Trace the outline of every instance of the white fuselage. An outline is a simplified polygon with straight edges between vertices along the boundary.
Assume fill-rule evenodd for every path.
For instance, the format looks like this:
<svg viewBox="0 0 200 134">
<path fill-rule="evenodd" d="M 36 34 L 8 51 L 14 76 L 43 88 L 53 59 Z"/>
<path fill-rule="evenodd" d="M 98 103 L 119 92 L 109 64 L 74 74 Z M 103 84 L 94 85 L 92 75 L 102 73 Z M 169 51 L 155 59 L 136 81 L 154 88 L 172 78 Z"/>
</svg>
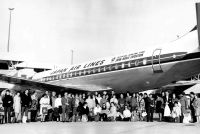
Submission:
<svg viewBox="0 0 200 134">
<path fill-rule="evenodd" d="M 184 37 L 172 42 L 159 47 L 152 48 L 119 56 L 115 56 L 94 61 L 76 65 L 66 67 L 61 69 L 51 70 L 36 74 L 33 79 L 46 84 L 55 85 L 68 88 L 91 91 L 106 90 L 112 89 L 119 92 L 124 90 L 127 91 L 137 92 L 159 87 L 167 84 L 171 82 L 187 78 L 199 73 L 200 73 L 200 63 L 199 46 L 197 38 L 197 32 L 193 31 Z"/>
</svg>

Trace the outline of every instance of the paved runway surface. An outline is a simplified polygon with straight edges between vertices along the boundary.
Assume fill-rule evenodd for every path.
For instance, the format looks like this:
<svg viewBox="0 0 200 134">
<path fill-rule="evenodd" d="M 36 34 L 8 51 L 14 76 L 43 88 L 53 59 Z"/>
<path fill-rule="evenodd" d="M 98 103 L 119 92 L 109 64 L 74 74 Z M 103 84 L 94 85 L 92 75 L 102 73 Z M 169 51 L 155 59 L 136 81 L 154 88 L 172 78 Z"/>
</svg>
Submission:
<svg viewBox="0 0 200 134">
<path fill-rule="evenodd" d="M 0 134 L 192 134 L 199 134 L 200 132 L 200 124 L 177 124 L 173 123 L 157 122 L 148 123 L 146 122 L 93 122 L 81 123 L 83 122 L 72 123 L 50 122 L 44 123 L 36 122 L 38 123 L 17 124 L 0 124 Z"/>
</svg>

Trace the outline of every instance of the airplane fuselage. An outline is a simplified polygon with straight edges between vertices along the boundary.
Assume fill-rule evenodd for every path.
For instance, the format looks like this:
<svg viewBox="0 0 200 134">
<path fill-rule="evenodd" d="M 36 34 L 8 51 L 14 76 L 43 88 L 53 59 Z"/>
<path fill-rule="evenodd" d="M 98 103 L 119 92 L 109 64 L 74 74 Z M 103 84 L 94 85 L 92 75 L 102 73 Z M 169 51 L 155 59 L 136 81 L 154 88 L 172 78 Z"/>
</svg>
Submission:
<svg viewBox="0 0 200 134">
<path fill-rule="evenodd" d="M 134 92 L 142 91 L 150 89 L 159 87 L 167 84 L 171 82 L 187 78 L 199 73 L 200 73 L 200 56 L 196 30 L 186 36 L 168 44 L 163 45 L 162 47 L 158 47 L 152 48 L 145 50 L 112 57 L 97 60 L 80 64 L 74 65 L 59 69 L 47 71 L 37 74 L 32 78 L 44 83 L 70 88 L 90 91 L 107 90 L 112 89 L 120 92 L 124 90 Z"/>
</svg>

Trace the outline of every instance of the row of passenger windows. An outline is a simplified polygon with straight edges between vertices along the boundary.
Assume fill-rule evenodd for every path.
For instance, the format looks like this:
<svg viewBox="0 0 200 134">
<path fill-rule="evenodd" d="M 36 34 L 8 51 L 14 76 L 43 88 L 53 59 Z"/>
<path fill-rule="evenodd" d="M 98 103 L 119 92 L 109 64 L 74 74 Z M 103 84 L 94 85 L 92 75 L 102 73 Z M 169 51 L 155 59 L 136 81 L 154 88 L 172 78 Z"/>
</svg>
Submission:
<svg viewBox="0 0 200 134">
<path fill-rule="evenodd" d="M 56 80 L 69 78 L 81 76 L 87 75 L 100 73 L 105 72 L 118 70 L 130 68 L 142 65 L 143 63 L 144 65 L 144 60 L 146 60 L 145 64 L 147 64 L 147 60 L 145 59 L 141 59 L 143 60 L 139 60 L 129 61 L 125 62 L 116 64 L 108 65 L 100 67 L 93 68 L 77 71 L 65 73 L 57 75 L 51 76 L 46 77 L 41 80 L 44 81 L 51 81 Z"/>
</svg>

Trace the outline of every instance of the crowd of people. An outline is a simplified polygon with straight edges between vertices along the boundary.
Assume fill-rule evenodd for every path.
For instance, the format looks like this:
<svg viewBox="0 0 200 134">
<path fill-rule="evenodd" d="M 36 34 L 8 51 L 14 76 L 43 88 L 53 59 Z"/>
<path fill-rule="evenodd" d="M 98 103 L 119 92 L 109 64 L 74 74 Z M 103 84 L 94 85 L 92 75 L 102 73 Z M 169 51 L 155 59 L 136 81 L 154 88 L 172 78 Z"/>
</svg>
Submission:
<svg viewBox="0 0 200 134">
<path fill-rule="evenodd" d="M 10 92 L 10 90 L 6 90 L 6 92 L 0 96 L 0 124 L 7 123 L 32 122 L 40 121 L 43 122 L 49 121 L 68 122 L 76 122 L 99 121 L 143 121 L 152 122 L 156 120 L 155 115 L 158 117 L 157 121 L 175 122 L 179 123 L 200 122 L 200 100 L 195 93 L 191 92 L 188 96 L 183 93 L 178 95 L 174 94 L 176 93 L 170 94 L 167 92 L 163 92 L 160 94 L 135 93 L 117 94 L 113 91 L 109 93 L 105 91 L 101 93 L 96 92 L 94 93 L 90 93 L 74 94 L 66 92 L 59 94 L 55 92 L 49 93 L 51 92 L 47 91 L 42 95 L 40 95 L 36 92 L 30 93 L 29 89 L 22 93 L 18 92 L 14 93 Z"/>
</svg>

